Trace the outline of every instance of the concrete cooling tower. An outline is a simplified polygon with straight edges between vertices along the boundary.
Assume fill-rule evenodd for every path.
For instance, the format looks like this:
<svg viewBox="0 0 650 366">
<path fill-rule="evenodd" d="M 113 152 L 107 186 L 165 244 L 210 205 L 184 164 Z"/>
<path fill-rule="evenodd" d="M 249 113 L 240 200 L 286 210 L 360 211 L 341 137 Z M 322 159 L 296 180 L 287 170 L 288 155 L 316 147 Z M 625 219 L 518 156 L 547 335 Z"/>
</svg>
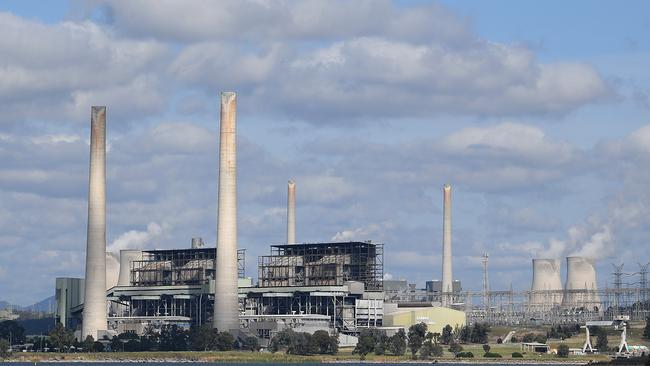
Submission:
<svg viewBox="0 0 650 366">
<path fill-rule="evenodd" d="M 118 282 L 118 286 L 129 286 L 131 282 L 130 274 L 131 266 L 132 262 L 138 260 L 142 260 L 142 251 L 138 250 L 130 250 L 120 250 L 120 260 Z"/>
<path fill-rule="evenodd" d="M 582 307 L 592 310 L 596 307 L 600 309 L 601 305 L 597 285 L 596 272 L 593 260 L 585 257 L 567 257 L 567 274 L 565 286 L 565 291 L 562 303 L 563 307 L 571 308 Z"/>
<path fill-rule="evenodd" d="M 560 259 L 532 259 L 533 271 L 533 275 L 531 288 L 530 305 L 531 310 L 536 311 L 547 311 L 556 306 L 560 305 L 562 301 L 562 294 L 561 267 L 561 263 Z"/>
<path fill-rule="evenodd" d="M 106 290 L 110 289 L 118 284 L 118 280 L 120 268 L 120 262 L 116 254 L 107 251 L 106 256 Z"/>
</svg>

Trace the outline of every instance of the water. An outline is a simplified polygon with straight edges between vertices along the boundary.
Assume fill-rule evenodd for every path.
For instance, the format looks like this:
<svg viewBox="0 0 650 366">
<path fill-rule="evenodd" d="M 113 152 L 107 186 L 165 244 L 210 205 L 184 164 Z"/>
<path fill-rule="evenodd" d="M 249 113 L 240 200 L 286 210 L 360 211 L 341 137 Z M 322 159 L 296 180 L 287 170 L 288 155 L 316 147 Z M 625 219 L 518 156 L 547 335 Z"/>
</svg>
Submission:
<svg viewBox="0 0 650 366">
<path fill-rule="evenodd" d="M 37 366 L 59 366 L 63 365 L 86 366 L 123 366 L 127 365 L 148 366 L 179 366 L 180 363 L 189 363 L 187 362 L 65 362 L 38 362 Z M 338 362 L 334 363 L 305 363 L 301 364 L 297 363 L 252 363 L 257 366 L 280 366 L 289 365 L 298 366 L 302 365 L 311 366 L 320 365 L 335 366 L 339 365 L 354 366 L 403 366 L 407 365 L 412 366 L 431 366 L 433 362 L 425 363 L 373 363 Z M 191 362 L 194 363 L 199 363 L 203 365 L 230 366 L 242 366 L 242 363 L 221 363 L 199 362 Z M 17 366 L 34 366 L 34 363 L 24 362 L 18 362 L 4 363 L 0 362 L 0 365 Z M 482 363 L 476 363 L 469 361 L 472 366 L 495 366 L 499 364 L 493 363 L 486 364 Z M 434 364 L 441 366 L 458 366 L 460 363 L 444 363 L 440 362 Z M 548 363 L 550 364 L 535 363 L 534 366 L 557 366 L 559 363 Z M 517 363 L 504 363 L 504 365 L 512 365 Z M 571 366 L 571 363 L 566 364 Z"/>
</svg>

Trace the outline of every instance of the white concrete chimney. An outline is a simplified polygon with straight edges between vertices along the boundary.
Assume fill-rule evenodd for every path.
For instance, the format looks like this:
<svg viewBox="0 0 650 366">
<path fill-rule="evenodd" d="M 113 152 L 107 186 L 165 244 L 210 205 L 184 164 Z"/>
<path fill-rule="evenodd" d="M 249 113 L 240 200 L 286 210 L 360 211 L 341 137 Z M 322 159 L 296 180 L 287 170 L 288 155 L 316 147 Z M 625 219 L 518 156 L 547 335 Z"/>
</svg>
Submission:
<svg viewBox="0 0 650 366">
<path fill-rule="evenodd" d="M 443 238 L 442 261 L 442 291 L 447 294 L 442 297 L 443 306 L 447 306 L 451 305 L 452 301 L 450 294 L 453 290 L 452 277 L 452 253 L 451 230 L 451 187 L 449 184 L 445 184 L 443 188 Z"/>
<path fill-rule="evenodd" d="M 99 331 L 107 330 L 106 270 L 106 184 L 105 171 L 106 143 L 106 106 L 92 106 L 91 111 L 90 162 L 89 177 L 88 214 L 84 303 L 82 329 L 82 340 L 90 335 L 97 340 Z"/>
<path fill-rule="evenodd" d="M 237 201 L 236 178 L 236 94 L 232 92 L 223 92 L 221 96 L 220 135 L 220 154 L 218 198 L 217 239 L 215 271 L 215 299 L 214 306 L 213 327 L 221 331 L 239 330 L 238 280 L 237 255 Z"/>
<path fill-rule="evenodd" d="M 295 233 L 296 218 L 295 205 L 295 182 L 289 179 L 288 186 L 288 190 L 287 213 L 287 244 L 296 244 Z"/>
</svg>

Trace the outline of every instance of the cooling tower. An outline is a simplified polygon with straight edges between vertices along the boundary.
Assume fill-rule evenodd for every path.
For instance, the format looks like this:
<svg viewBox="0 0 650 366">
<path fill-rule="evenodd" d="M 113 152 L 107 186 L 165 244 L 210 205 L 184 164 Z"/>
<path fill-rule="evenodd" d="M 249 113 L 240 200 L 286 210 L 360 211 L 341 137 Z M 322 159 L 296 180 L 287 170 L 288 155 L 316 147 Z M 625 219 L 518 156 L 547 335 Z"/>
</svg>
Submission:
<svg viewBox="0 0 650 366">
<path fill-rule="evenodd" d="M 85 270 L 85 284 L 82 332 L 82 340 L 89 335 L 98 340 L 98 331 L 107 330 L 106 270 L 106 190 L 105 167 L 106 143 L 106 107 L 100 106 L 93 106 L 91 110 L 90 166 L 89 171 L 88 217 L 87 230 L 87 244 Z"/>
<path fill-rule="evenodd" d="M 565 286 L 565 290 L 562 305 L 569 308 L 582 307 L 592 310 L 596 307 L 601 308 L 599 293 L 597 291 L 597 286 L 596 273 L 593 260 L 583 257 L 567 257 L 567 274 Z"/>
<path fill-rule="evenodd" d="M 453 289 L 452 284 L 452 258 L 451 235 L 451 187 L 449 184 L 445 184 L 443 188 L 443 238 L 442 261 L 442 291 L 445 293 L 451 293 Z M 447 306 L 451 304 L 451 299 L 449 295 L 445 295 L 442 299 L 443 306 Z"/>
<path fill-rule="evenodd" d="M 295 183 L 291 179 L 288 183 L 288 189 L 287 212 L 287 244 L 296 244 L 295 233 L 296 218 L 295 207 Z"/>
<path fill-rule="evenodd" d="M 217 241 L 215 271 L 215 293 L 213 323 L 213 327 L 221 331 L 230 331 L 239 329 L 238 281 L 237 250 L 236 158 L 236 94 L 232 92 L 223 92 L 221 96 L 219 185 L 218 194 Z"/>
<path fill-rule="evenodd" d="M 118 280 L 120 269 L 120 262 L 117 255 L 108 251 L 106 254 L 106 290 L 110 289 L 118 284 Z"/>
<path fill-rule="evenodd" d="M 553 307 L 561 304 L 562 300 L 562 284 L 560 271 L 561 269 L 561 263 L 560 259 L 532 259 L 533 269 L 533 276 L 531 288 L 530 306 L 532 310 L 543 311 L 549 310 Z"/>
<path fill-rule="evenodd" d="M 131 250 L 128 249 L 124 250 L 120 250 L 120 262 L 119 269 L 118 286 L 129 286 L 131 282 L 131 278 L 130 275 L 133 261 L 142 260 L 142 251 L 138 250 Z"/>
</svg>

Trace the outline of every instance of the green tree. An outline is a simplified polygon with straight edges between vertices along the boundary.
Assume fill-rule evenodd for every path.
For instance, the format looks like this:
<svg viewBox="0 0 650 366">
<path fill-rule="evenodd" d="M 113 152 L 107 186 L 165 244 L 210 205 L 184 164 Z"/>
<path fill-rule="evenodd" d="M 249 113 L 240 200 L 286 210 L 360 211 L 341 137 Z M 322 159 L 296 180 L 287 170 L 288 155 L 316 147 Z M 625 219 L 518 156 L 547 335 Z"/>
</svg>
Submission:
<svg viewBox="0 0 650 366">
<path fill-rule="evenodd" d="M 484 344 L 482 347 L 485 353 L 489 353 L 491 349 L 491 348 L 488 344 Z"/>
<path fill-rule="evenodd" d="M 447 345 L 452 343 L 453 341 L 453 329 L 450 325 L 446 325 L 442 330 L 442 334 L 440 338 L 440 342 L 443 344 Z"/>
<path fill-rule="evenodd" d="M 567 358 L 569 354 L 569 347 L 568 345 L 563 343 L 558 346 L 557 353 L 558 357 L 565 358 Z"/>
<path fill-rule="evenodd" d="M 235 340 L 233 336 L 228 332 L 220 332 L 215 336 L 214 349 L 221 351 L 228 351 L 233 349 Z"/>
<path fill-rule="evenodd" d="M 160 332 L 160 336 L 159 347 L 161 351 L 184 351 L 188 349 L 188 340 L 189 336 L 188 332 L 174 324 L 172 325 L 162 325 Z"/>
<path fill-rule="evenodd" d="M 647 340 L 650 340 L 650 317 L 649 315 L 646 319 L 646 323 L 643 334 L 643 338 Z"/>
<path fill-rule="evenodd" d="M 278 351 L 282 348 L 288 348 L 291 343 L 295 342 L 296 332 L 290 329 L 284 329 L 276 334 L 271 340 L 269 346 L 269 350 L 274 353 Z"/>
<path fill-rule="evenodd" d="M 82 349 L 86 352 L 92 352 L 93 350 L 93 346 L 95 341 L 92 335 L 87 335 L 86 339 L 81 343 L 81 345 Z"/>
<path fill-rule="evenodd" d="M 190 349 L 196 351 L 206 351 L 214 349 L 215 342 L 217 331 L 208 324 L 200 326 L 190 328 L 189 341 Z"/>
<path fill-rule="evenodd" d="M 429 359 L 432 355 L 434 346 L 431 340 L 426 340 L 420 349 L 420 359 L 425 360 L 429 360 Z"/>
<path fill-rule="evenodd" d="M 303 332 L 298 332 L 300 333 L 295 333 L 295 337 L 293 337 L 292 341 L 289 345 L 287 349 L 287 353 L 297 355 L 308 355 L 316 353 L 316 347 L 312 340 L 311 334 Z"/>
<path fill-rule="evenodd" d="M 435 357 L 442 357 L 444 353 L 443 347 L 439 344 L 435 343 L 437 344 L 434 344 L 431 350 L 431 355 Z"/>
<path fill-rule="evenodd" d="M 104 344 L 102 342 L 96 341 L 95 341 L 93 345 L 93 352 L 104 352 L 105 348 Z"/>
<path fill-rule="evenodd" d="M 426 336 L 427 330 L 427 325 L 424 323 L 419 323 L 413 325 L 409 327 L 408 336 L 408 346 L 411 352 L 412 359 L 417 359 L 417 354 L 422 346 Z"/>
<path fill-rule="evenodd" d="M 395 334 L 389 338 L 388 347 L 389 352 L 395 355 L 401 356 L 405 354 L 406 348 L 406 334 L 403 329 L 399 329 L 399 331 Z"/>
<path fill-rule="evenodd" d="M 241 345 L 241 349 L 245 350 L 249 350 L 253 352 L 259 351 L 260 347 L 259 342 L 257 337 L 251 336 L 247 336 L 240 340 Z"/>
<path fill-rule="evenodd" d="M 463 351 L 463 347 L 459 344 L 455 342 L 453 342 L 449 345 L 449 349 L 448 350 L 455 355 Z"/>
<path fill-rule="evenodd" d="M 57 323 L 55 327 L 49 334 L 49 339 L 52 346 L 62 352 L 70 347 L 74 343 L 75 339 L 73 332 L 69 330 L 65 329 L 61 323 Z"/>
<path fill-rule="evenodd" d="M 140 340 L 136 339 L 129 339 L 124 345 L 124 351 L 129 352 L 137 352 L 142 351 L 141 342 Z"/>
<path fill-rule="evenodd" d="M 604 329 L 602 329 L 598 332 L 597 337 L 596 348 L 601 352 L 605 353 L 608 349 L 608 344 L 607 331 Z"/>
<path fill-rule="evenodd" d="M 110 347 L 111 351 L 116 352 L 123 352 L 124 350 L 124 343 L 120 338 L 116 336 L 117 337 L 113 337 L 110 342 Z"/>
<path fill-rule="evenodd" d="M 311 340 L 312 339 L 318 354 L 336 354 L 338 351 L 338 338 L 335 336 L 330 336 L 328 332 L 324 330 L 319 330 L 313 333 Z"/>
<path fill-rule="evenodd" d="M 8 341 L 4 339 L 0 339 L 0 358 L 7 358 L 11 355 L 9 351 L 10 347 L 10 345 Z"/>
<path fill-rule="evenodd" d="M 361 360 L 365 360 L 367 354 L 374 351 L 375 347 L 375 339 L 371 331 L 364 329 L 360 333 L 358 342 L 353 351 L 353 354 L 358 354 Z"/>
<path fill-rule="evenodd" d="M 463 326 L 460 330 L 459 337 L 459 341 L 462 343 L 469 343 L 471 340 L 471 332 L 470 327 L 466 326 Z"/>
</svg>

